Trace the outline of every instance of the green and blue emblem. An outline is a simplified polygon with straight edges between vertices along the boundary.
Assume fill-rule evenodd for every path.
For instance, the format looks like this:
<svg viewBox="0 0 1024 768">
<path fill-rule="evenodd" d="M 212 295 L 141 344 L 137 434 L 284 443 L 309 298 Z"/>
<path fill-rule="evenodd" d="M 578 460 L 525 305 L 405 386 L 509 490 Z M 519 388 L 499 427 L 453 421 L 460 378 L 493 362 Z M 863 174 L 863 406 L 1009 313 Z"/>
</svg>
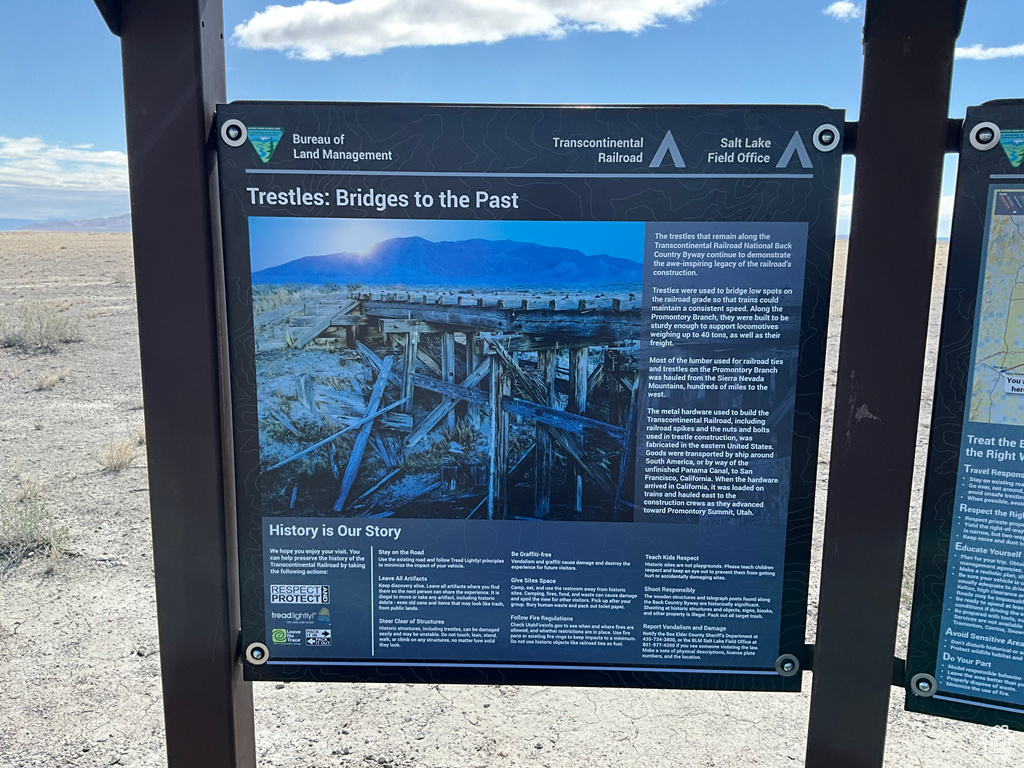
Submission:
<svg viewBox="0 0 1024 768">
<path fill-rule="evenodd" d="M 1019 167 L 1024 160 L 1024 130 L 1001 130 L 1000 143 L 1014 168 Z"/>
<path fill-rule="evenodd" d="M 256 151 L 263 163 L 269 163 L 283 135 L 283 129 L 279 128 L 261 127 L 247 127 L 248 137 L 253 147 Z"/>
</svg>

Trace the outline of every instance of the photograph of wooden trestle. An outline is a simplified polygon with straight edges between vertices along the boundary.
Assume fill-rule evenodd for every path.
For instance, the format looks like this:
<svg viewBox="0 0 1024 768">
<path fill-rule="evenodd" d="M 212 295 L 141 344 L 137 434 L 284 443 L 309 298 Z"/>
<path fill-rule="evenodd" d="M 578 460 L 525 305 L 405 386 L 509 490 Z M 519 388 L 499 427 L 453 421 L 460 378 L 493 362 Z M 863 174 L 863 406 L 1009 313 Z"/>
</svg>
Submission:
<svg viewBox="0 0 1024 768">
<path fill-rule="evenodd" d="M 356 517 L 410 517 L 629 521 L 633 516 L 633 462 L 641 312 L 639 291 L 570 293 L 352 290 L 309 297 L 309 288 L 255 286 L 254 291 L 265 514 L 337 514 Z M 280 306 L 260 314 L 261 300 L 270 291 Z"/>
</svg>

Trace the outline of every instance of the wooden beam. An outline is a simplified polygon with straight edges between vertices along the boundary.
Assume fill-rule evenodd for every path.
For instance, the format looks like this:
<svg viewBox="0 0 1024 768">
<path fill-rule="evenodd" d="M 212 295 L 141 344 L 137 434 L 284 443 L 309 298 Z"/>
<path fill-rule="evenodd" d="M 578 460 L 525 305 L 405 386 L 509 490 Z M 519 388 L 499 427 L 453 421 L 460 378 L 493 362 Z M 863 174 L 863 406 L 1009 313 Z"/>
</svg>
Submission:
<svg viewBox="0 0 1024 768">
<path fill-rule="evenodd" d="M 338 437 L 348 431 L 357 427 L 362 426 L 382 415 L 402 405 L 403 401 L 399 400 L 392 404 L 360 419 L 347 426 L 343 429 L 320 441 L 306 448 L 292 456 L 264 470 L 267 472 L 277 469 L 305 455 L 318 448 L 330 443 Z"/>
<path fill-rule="evenodd" d="M 412 332 L 423 333 L 439 333 L 445 331 L 446 328 L 418 320 L 399 320 L 385 319 L 380 322 L 382 334 L 404 334 Z"/>
<path fill-rule="evenodd" d="M 369 317 L 421 320 L 425 322 L 482 330 L 511 331 L 511 311 L 488 308 L 448 305 L 409 303 L 385 301 L 371 301 L 364 304 L 364 310 Z"/>
<path fill-rule="evenodd" d="M 415 384 L 413 378 L 418 360 L 417 351 L 419 339 L 419 333 L 414 330 L 405 334 L 405 341 L 404 350 L 401 395 L 407 402 L 403 407 L 403 413 L 412 413 Z"/>
<path fill-rule="evenodd" d="M 454 333 L 445 331 L 441 335 L 441 381 L 450 385 L 455 385 L 455 344 Z M 445 418 L 446 426 L 449 430 L 454 430 L 456 417 L 454 409 L 449 411 Z"/>
<path fill-rule="evenodd" d="M 627 313 L 596 310 L 592 312 L 583 313 L 564 311 L 541 311 L 519 312 L 510 325 L 510 331 L 533 335 L 556 335 L 592 339 L 635 339 L 640 337 L 642 329 L 641 313 L 637 311 Z"/>
<path fill-rule="evenodd" d="M 543 425 L 552 427 L 579 436 L 587 434 L 613 442 L 617 446 L 621 445 L 626 436 L 625 428 L 616 426 L 584 416 L 574 414 L 556 407 L 545 406 L 522 399 L 510 397 L 503 401 L 502 407 L 511 414 L 532 419 Z M 547 435 L 547 430 L 537 430 L 542 431 Z"/>
<path fill-rule="evenodd" d="M 509 352 L 533 352 L 543 350 L 565 350 L 581 346 L 606 346 L 623 344 L 624 340 L 620 338 L 596 336 L 592 335 L 587 337 L 567 336 L 555 334 L 546 335 L 542 334 L 525 335 L 517 333 L 503 334 L 480 332 L 480 338 L 488 338 L 497 343 L 501 343 Z"/>
<path fill-rule="evenodd" d="M 569 397 L 567 411 L 574 414 L 584 415 L 586 411 L 588 388 L 589 360 L 589 347 L 584 347 L 570 350 L 569 355 Z M 582 511 L 583 501 L 583 474 L 575 467 L 573 472 L 574 504 L 574 511 L 578 512 Z"/>
<path fill-rule="evenodd" d="M 490 412 L 491 442 L 489 454 L 489 480 L 487 506 L 489 520 L 507 519 L 507 486 L 509 425 L 508 414 L 501 406 L 502 400 L 510 394 L 510 381 L 505 372 L 505 367 L 500 360 L 492 358 L 489 362 L 490 376 Z"/>
<path fill-rule="evenodd" d="M 441 376 L 441 368 L 422 348 L 417 351 L 418 360 L 422 363 L 437 376 Z"/>
<path fill-rule="evenodd" d="M 446 396 L 438 406 L 432 411 L 427 416 L 413 431 L 407 439 L 406 444 L 407 449 L 412 447 L 422 440 L 449 413 L 462 398 Z M 463 382 L 462 389 L 470 390 L 478 384 L 489 372 L 488 361 L 484 361 Z"/>
<path fill-rule="evenodd" d="M 366 362 L 379 373 L 382 370 L 384 361 L 363 342 L 357 340 L 356 345 L 357 351 L 361 354 Z M 390 371 L 388 375 L 391 382 L 400 388 L 402 387 L 402 381 L 400 376 L 394 371 Z"/>
<path fill-rule="evenodd" d="M 361 428 L 354 443 L 345 472 L 338 498 L 332 509 L 336 512 L 341 512 L 344 508 L 348 495 L 357 476 L 362 457 L 369 439 L 373 424 L 373 419 L 378 408 L 386 387 L 393 363 L 393 358 L 389 357 L 384 360 L 376 382 L 372 391 L 365 416 L 366 421 Z"/>
<path fill-rule="evenodd" d="M 632 486 L 635 482 L 636 446 L 639 413 L 640 409 L 637 404 L 637 392 L 633 390 L 630 396 L 630 401 L 625 424 L 624 437 L 618 475 L 616 479 L 616 490 L 613 502 L 613 522 L 632 522 L 635 517 L 635 493 Z"/>
<path fill-rule="evenodd" d="M 289 420 L 281 413 L 275 410 L 270 410 L 269 413 L 286 428 L 295 435 L 299 437 L 299 432 Z"/>
<path fill-rule="evenodd" d="M 295 342 L 295 347 L 300 348 L 314 339 L 334 323 L 336 319 L 338 320 L 361 304 L 356 300 L 348 300 L 338 308 L 336 312 L 323 314 L 318 316 L 316 322 L 306 330 L 299 334 Z"/>
<path fill-rule="evenodd" d="M 389 472 L 379 481 L 369 489 L 359 496 L 353 501 L 359 501 L 369 496 L 387 482 L 404 470 L 404 467 L 399 467 Z"/>
<path fill-rule="evenodd" d="M 550 513 L 553 459 L 552 438 L 539 422 L 536 428 L 534 516 L 538 518 L 548 517 Z M 547 394 L 547 406 L 555 405 L 555 374 L 557 357 L 555 352 L 550 350 L 537 351 L 538 371 L 541 376 L 542 385 Z M 503 400 L 503 407 L 507 407 Z"/>
<path fill-rule="evenodd" d="M 609 480 L 603 473 L 599 467 L 586 459 L 579 444 L 572 438 L 561 431 L 545 425 L 558 445 L 589 475 L 603 492 L 611 496 L 614 490 Z M 545 396 L 541 387 L 523 372 L 504 348 L 499 344 L 488 342 L 489 346 L 527 395 L 529 399 L 538 404 L 543 404 Z"/>
<path fill-rule="evenodd" d="M 418 374 L 413 377 L 415 386 L 421 389 L 426 389 L 433 392 L 464 401 L 477 406 L 489 404 L 488 393 L 478 389 L 470 389 L 463 385 L 453 384 L 447 384 L 442 381 L 423 375 Z"/>
<path fill-rule="evenodd" d="M 603 360 L 595 369 L 588 379 L 588 399 L 592 396 L 602 383 L 605 377 L 606 364 Z M 605 353 L 606 357 L 608 353 L 606 349 Z"/>
<path fill-rule="evenodd" d="M 479 355 L 476 350 L 476 333 L 469 331 L 465 331 L 466 345 L 465 349 L 466 359 L 466 371 L 472 371 L 477 367 Z M 478 403 L 473 402 L 469 402 L 467 406 L 467 417 L 473 426 L 479 426 L 482 413 Z"/>
</svg>

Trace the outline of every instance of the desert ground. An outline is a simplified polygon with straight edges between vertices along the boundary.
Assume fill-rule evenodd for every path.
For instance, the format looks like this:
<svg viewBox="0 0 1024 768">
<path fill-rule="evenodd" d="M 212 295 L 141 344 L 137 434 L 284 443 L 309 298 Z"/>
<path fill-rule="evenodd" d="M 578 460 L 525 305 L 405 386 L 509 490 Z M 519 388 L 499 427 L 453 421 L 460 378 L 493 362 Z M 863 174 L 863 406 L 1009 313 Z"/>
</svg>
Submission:
<svg viewBox="0 0 1024 768">
<path fill-rule="evenodd" d="M 165 764 L 160 678 L 148 506 L 147 474 L 132 251 L 130 234 L 0 233 L 0 333 L 18 334 L 17 324 L 36 315 L 63 318 L 64 336 L 81 338 L 38 349 L 29 338 L 0 350 L 0 527 L 13 515 L 31 516 L 39 546 L 0 573 L 0 766 L 159 766 Z M 530 766 L 561 768 L 568 766 L 794 766 L 803 760 L 811 678 L 805 675 L 803 694 L 783 694 L 552 688 L 261 683 L 255 685 L 257 752 L 260 766 Z M 886 764 L 894 766 L 1016 766 L 1024 764 L 1024 736 L 1009 731 L 903 713 L 903 692 L 892 691 Z M 813 639 L 833 392 L 825 393 L 808 641 Z M 826 387 L 834 388 L 846 242 L 839 241 Z M 907 563 L 912 568 L 923 470 L 920 450 Z M 908 575 L 897 652 L 904 653 L 912 585 Z M 933 311 L 929 351 L 932 371 L 937 343 L 938 315 Z M 940 294 L 946 246 L 940 243 L 934 299 Z M 922 416 L 927 421 L 933 381 L 926 375 Z"/>
</svg>

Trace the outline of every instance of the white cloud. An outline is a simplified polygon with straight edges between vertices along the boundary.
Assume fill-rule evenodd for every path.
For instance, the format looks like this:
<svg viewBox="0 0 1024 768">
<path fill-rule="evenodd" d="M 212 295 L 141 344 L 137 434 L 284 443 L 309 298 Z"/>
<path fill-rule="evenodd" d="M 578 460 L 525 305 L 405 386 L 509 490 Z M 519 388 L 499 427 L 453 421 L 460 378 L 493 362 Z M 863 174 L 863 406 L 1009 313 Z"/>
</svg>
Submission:
<svg viewBox="0 0 1024 768">
<path fill-rule="evenodd" d="M 961 59 L 987 60 L 1003 58 L 1024 57 L 1024 43 L 1006 47 L 985 47 L 980 44 L 976 44 L 968 47 L 958 47 L 954 50 L 956 58 Z"/>
<path fill-rule="evenodd" d="M 849 21 L 860 17 L 863 12 L 863 7 L 849 0 L 838 0 L 824 9 L 823 13 L 841 21 Z"/>
<path fill-rule="evenodd" d="M 0 218 L 87 218 L 95 211 L 122 213 L 128 208 L 127 155 L 118 151 L 98 151 L 80 146 L 65 147 L 48 144 L 38 137 L 13 138 L 0 136 Z"/>
<path fill-rule="evenodd" d="M 563 37 L 570 31 L 608 32 L 613 31 L 635 33 L 668 20 L 687 21 L 712 0 L 517 0 L 352 0 L 344 3 L 310 0 L 297 6 L 271 5 L 234 29 L 234 39 L 242 48 L 282 50 L 292 57 L 313 60 L 328 60 L 336 55 L 355 56 L 374 54 L 395 47 L 494 43 L 513 37 L 530 36 Z"/>
</svg>

